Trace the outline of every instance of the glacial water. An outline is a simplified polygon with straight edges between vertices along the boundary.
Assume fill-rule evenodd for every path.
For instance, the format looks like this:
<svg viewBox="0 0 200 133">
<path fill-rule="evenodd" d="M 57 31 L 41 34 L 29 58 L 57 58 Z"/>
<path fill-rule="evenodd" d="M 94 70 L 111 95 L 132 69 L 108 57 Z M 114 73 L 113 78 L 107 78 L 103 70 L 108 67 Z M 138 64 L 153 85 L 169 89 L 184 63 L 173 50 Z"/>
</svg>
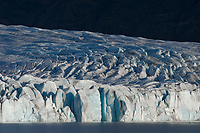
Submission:
<svg viewBox="0 0 200 133">
<path fill-rule="evenodd" d="M 10 124 L 0 124 L 0 133 L 36 133 L 34 132 L 41 133 L 192 133 L 199 132 L 200 130 L 200 123 L 46 123 L 24 124 L 18 124 L 12 123 Z"/>
</svg>

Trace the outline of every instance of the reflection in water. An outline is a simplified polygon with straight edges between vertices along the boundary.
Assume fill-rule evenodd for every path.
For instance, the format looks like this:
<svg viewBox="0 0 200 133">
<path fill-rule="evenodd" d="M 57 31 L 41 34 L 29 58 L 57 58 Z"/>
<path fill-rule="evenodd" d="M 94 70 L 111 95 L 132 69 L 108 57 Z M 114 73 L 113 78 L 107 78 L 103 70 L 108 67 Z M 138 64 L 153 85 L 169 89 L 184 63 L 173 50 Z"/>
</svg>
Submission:
<svg viewBox="0 0 200 133">
<path fill-rule="evenodd" d="M 200 131 L 200 123 L 150 123 L 100 123 L 52 123 L 44 124 L 46 123 L 22 124 L 15 124 L 11 123 L 13 124 L 0 124 L 0 133 L 36 133 L 34 132 L 41 133 L 58 133 L 62 132 L 69 133 L 97 133 L 148 133 L 181 133 L 190 133 Z"/>
</svg>

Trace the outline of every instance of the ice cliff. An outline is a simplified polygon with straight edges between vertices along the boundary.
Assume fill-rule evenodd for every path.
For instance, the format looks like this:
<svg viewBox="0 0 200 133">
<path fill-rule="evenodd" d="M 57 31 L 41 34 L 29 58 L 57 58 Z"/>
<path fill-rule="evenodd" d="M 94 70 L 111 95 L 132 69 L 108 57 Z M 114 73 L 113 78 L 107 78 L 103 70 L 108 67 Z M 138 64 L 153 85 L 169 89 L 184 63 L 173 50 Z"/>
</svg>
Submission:
<svg viewBox="0 0 200 133">
<path fill-rule="evenodd" d="M 200 117 L 200 50 L 200 44 L 191 42 L 176 42 L 129 37 L 118 35 L 109 35 L 84 31 L 48 30 L 22 26 L 8 26 L 0 25 L 0 99 L 0 122 L 99 122 L 103 121 L 112 122 L 116 122 L 120 121 L 124 122 L 175 121 L 199 121 Z"/>
</svg>

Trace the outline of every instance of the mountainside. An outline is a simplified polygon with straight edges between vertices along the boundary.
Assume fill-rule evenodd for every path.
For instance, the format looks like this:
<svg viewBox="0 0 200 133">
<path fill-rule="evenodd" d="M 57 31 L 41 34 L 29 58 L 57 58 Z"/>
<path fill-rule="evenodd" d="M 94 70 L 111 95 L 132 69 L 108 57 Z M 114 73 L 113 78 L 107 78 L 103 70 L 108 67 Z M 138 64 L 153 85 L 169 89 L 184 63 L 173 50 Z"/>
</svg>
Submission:
<svg viewBox="0 0 200 133">
<path fill-rule="evenodd" d="M 85 31 L 51 30 L 22 26 L 10 26 L 0 25 L 0 122 L 102 122 L 100 121 L 114 122 L 123 121 L 121 122 L 178 121 L 199 121 L 200 117 L 200 50 L 200 44 L 189 42 L 177 42 L 147 39 L 139 37 L 128 37 L 121 35 L 110 35 Z"/>
<path fill-rule="evenodd" d="M 195 41 L 200 42 L 200 14 L 200 2 L 197 0 L 181 1 L 183 0 L 167 0 L 163 1 L 153 0 L 55 0 L 57 1 L 49 0 L 1 0 L 0 5 L 0 24 L 19 24 L 38 27 L 53 29 L 83 30 L 100 32 L 102 33 L 117 34 L 121 34 L 136 37 L 143 37 L 155 39 L 169 40 L 184 41 Z"/>
</svg>

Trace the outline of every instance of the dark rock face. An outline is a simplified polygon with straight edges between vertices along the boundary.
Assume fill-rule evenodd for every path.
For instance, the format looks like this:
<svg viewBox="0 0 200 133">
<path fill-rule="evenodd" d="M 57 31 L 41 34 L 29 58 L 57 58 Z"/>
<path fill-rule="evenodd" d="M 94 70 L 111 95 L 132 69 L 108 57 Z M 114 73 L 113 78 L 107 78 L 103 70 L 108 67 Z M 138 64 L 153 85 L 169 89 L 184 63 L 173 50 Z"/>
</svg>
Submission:
<svg viewBox="0 0 200 133">
<path fill-rule="evenodd" d="M 93 31 L 111 34 L 122 34 L 130 36 L 139 36 L 156 39 L 172 40 L 181 41 L 195 41 L 200 42 L 200 0 L 166 0 L 162 1 L 156 0 L 55 0 L 0 0 L 0 23 L 8 25 L 13 24 L 19 24 L 44 28 L 53 29 L 83 30 Z"/>
</svg>

